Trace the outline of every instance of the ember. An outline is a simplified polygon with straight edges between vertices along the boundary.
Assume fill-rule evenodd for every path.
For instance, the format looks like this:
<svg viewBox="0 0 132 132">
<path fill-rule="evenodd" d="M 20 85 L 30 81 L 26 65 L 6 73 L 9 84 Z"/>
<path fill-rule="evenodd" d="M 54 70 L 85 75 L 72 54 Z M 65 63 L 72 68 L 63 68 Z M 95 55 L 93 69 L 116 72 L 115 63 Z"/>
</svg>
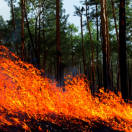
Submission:
<svg viewBox="0 0 132 132">
<path fill-rule="evenodd" d="M 3 46 L 1 46 L 0 49 L 0 111 L 0 129 L 4 131 L 18 131 L 16 130 L 23 131 L 43 131 L 47 130 L 52 131 L 89 131 L 96 130 L 97 127 L 103 127 L 111 131 L 112 129 L 115 130 L 130 132 L 132 131 L 132 105 L 125 103 L 121 97 L 121 95 L 119 92 L 119 96 L 115 95 L 113 92 L 105 93 L 102 88 L 99 93 L 94 97 L 92 96 L 89 88 L 84 79 L 78 76 L 72 78 L 72 80 L 66 80 L 65 84 L 65 92 L 60 88 L 56 87 L 56 82 L 51 80 L 47 78 L 43 78 L 40 71 L 29 64 L 23 62 L 16 56 Z"/>
</svg>

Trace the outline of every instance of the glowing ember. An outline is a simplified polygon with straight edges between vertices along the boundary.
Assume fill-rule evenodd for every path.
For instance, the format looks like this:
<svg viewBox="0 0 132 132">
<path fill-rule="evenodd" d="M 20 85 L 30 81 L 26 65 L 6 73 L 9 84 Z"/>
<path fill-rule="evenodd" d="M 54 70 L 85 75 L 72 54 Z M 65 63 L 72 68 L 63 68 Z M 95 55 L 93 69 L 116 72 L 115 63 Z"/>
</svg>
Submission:
<svg viewBox="0 0 132 132">
<path fill-rule="evenodd" d="M 105 126 L 111 127 L 115 130 L 125 131 L 128 132 L 132 131 L 132 108 L 131 104 L 126 104 L 121 97 L 116 95 L 112 92 L 106 93 L 105 94 L 102 88 L 95 98 L 92 96 L 86 81 L 78 76 L 73 78 L 66 81 L 65 92 L 60 88 L 56 87 L 56 83 L 47 78 L 43 78 L 40 71 L 35 68 L 30 64 L 27 64 L 23 62 L 6 48 L 2 45 L 0 48 L 0 128 L 5 129 L 10 126 L 19 126 L 28 131 L 30 131 L 30 121 L 34 120 L 38 121 L 48 121 L 59 126 L 63 123 L 71 119 L 79 119 L 83 121 L 89 125 L 89 128 L 97 123 L 101 122 L 105 124 Z M 38 131 L 42 131 L 41 125 L 37 127 Z M 73 120 L 74 124 L 80 123 Z M 92 123 L 97 122 L 94 124 Z"/>
</svg>

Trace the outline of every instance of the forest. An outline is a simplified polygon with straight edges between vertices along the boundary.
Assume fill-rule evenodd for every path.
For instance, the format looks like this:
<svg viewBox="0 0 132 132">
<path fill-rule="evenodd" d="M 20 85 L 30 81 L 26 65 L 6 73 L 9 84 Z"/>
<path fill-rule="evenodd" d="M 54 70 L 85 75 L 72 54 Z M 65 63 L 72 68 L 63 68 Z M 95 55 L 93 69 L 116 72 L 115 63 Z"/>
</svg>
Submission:
<svg viewBox="0 0 132 132">
<path fill-rule="evenodd" d="M 30 1 L 22 0 L 6 0 L 10 8 L 10 13 L 11 15 L 10 20 L 6 21 L 0 15 L 0 38 L 1 44 L 3 44 L 7 47 L 24 61 L 32 64 L 43 72 L 43 75 L 50 78 L 55 79 L 62 85 L 63 85 L 65 75 L 68 74 L 75 76 L 80 74 L 84 74 L 89 81 L 92 93 L 97 92 L 99 88 L 104 87 L 105 90 L 109 89 L 117 93 L 121 91 L 124 99 L 132 99 L 132 89 L 131 82 L 132 70 L 131 72 L 132 64 L 132 31 L 132 23 L 131 25 L 132 13 L 131 9 L 132 7 L 132 2 L 128 1 L 120 0 L 122 1 L 114 0 L 108 0 L 106 3 L 106 0 L 84 0 L 80 1 L 80 6 L 74 6 L 74 14 L 80 18 L 80 27 L 76 27 L 73 23 L 68 23 L 68 14 L 65 13 L 65 9 L 63 7 L 63 1 L 59 0 L 54 1 L 46 0 L 28 0 Z"/>
<path fill-rule="evenodd" d="M 0 131 L 27 131 L 53 132 L 57 131 L 61 132 L 76 132 L 80 131 L 105 132 L 123 131 L 128 132 L 132 132 L 132 58 L 132 0 L 81 0 L 79 5 L 74 4 L 74 17 L 77 16 L 80 21 L 80 26 L 78 27 L 73 23 L 69 23 L 69 16 L 64 8 L 64 0 L 5 0 L 10 8 L 10 19 L 6 20 L 0 15 L 0 101 Z"/>
</svg>

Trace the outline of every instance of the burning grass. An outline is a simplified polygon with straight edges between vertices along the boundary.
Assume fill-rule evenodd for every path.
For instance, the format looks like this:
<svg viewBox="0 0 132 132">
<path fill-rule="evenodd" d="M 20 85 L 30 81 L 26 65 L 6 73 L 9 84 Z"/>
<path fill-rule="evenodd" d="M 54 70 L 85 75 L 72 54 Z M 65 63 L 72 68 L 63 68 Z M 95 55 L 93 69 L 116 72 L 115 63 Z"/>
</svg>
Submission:
<svg viewBox="0 0 132 132">
<path fill-rule="evenodd" d="M 126 104 L 121 97 L 120 92 L 118 97 L 113 92 L 105 93 L 102 88 L 97 96 L 93 97 L 87 84 L 84 79 L 78 76 L 71 79 L 73 80 L 67 79 L 65 83 L 65 92 L 60 88 L 56 87 L 56 82 L 51 80 L 47 78 L 43 78 L 40 71 L 35 68 L 30 64 L 27 64 L 23 62 L 16 56 L 3 46 L 1 46 L 0 49 L 0 126 L 1 130 L 5 131 L 13 126 L 21 130 L 32 131 L 32 128 L 34 128 L 38 131 L 42 131 L 44 130 L 43 126 L 47 126 L 52 124 L 55 128 L 60 126 L 64 128 L 79 127 L 77 128 L 83 131 L 89 131 L 94 126 L 96 127 L 100 123 L 105 126 L 110 127 L 115 130 L 130 132 L 132 131 L 132 104 Z M 46 128 L 47 130 L 50 128 Z"/>
</svg>

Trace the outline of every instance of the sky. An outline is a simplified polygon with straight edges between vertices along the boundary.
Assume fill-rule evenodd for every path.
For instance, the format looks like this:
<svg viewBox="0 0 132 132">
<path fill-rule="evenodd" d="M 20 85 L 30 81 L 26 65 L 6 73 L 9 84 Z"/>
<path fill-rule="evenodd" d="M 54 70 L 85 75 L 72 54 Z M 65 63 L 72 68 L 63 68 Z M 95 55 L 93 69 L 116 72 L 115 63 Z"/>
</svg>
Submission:
<svg viewBox="0 0 132 132">
<path fill-rule="evenodd" d="M 75 12 L 74 5 L 79 6 L 79 0 L 63 0 L 63 4 L 65 4 L 63 6 L 65 10 L 66 8 L 66 14 L 67 14 L 71 15 L 69 17 L 69 22 L 75 24 L 78 28 L 80 25 L 80 20 L 78 16 L 74 16 L 74 10 Z"/>
<path fill-rule="evenodd" d="M 80 20 L 79 17 L 75 16 L 74 15 L 74 5 L 79 5 L 79 0 L 63 0 L 64 7 L 63 5 L 64 9 L 66 9 L 66 14 L 69 14 L 70 15 L 68 20 L 69 22 L 75 24 L 78 28 L 80 24 Z M 6 0 L 0 0 L 0 15 L 3 16 L 4 20 L 8 20 L 10 18 L 10 14 L 9 11 L 10 13 L 10 8 L 8 6 L 7 2 L 4 1 Z"/>
<path fill-rule="evenodd" d="M 5 0 L 0 0 L 0 15 L 4 17 L 3 18 L 6 20 L 9 19 L 10 15 L 9 11 L 11 10 L 9 8 L 6 1 L 5 3 Z"/>
</svg>

